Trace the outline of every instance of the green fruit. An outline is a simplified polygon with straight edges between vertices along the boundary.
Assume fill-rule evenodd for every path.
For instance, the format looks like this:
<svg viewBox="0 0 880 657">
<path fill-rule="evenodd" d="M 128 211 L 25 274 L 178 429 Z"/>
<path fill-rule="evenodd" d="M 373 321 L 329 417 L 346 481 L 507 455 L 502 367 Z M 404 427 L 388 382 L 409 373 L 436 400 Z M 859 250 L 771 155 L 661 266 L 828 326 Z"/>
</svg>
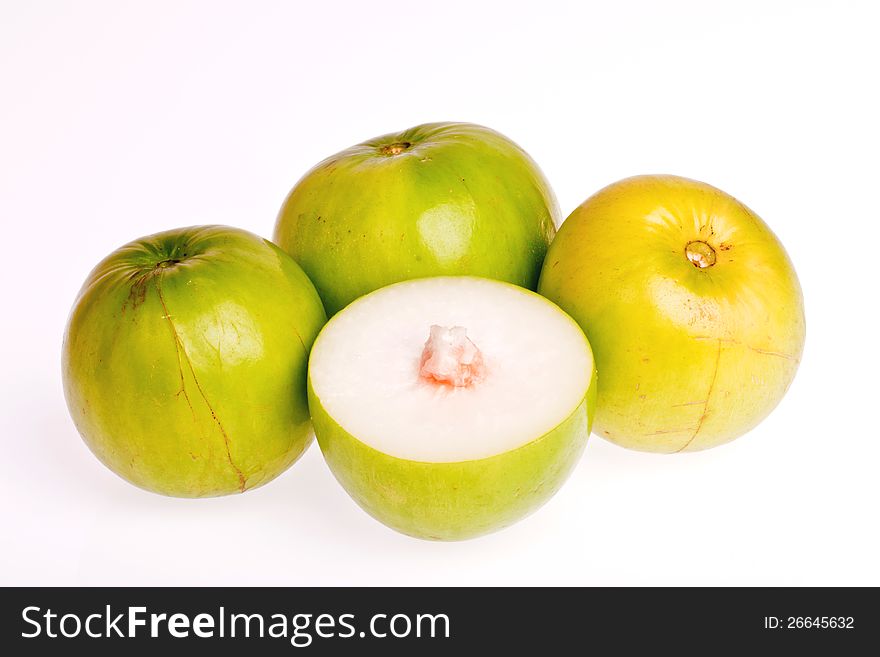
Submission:
<svg viewBox="0 0 880 657">
<path fill-rule="evenodd" d="M 378 520 L 403 533 L 424 539 L 451 540 L 470 538 L 505 527 L 539 507 L 559 489 L 580 457 L 591 427 L 596 389 L 591 346 L 575 322 L 551 302 L 524 288 L 475 277 L 440 277 L 401 282 L 364 296 L 333 317 L 316 340 L 309 366 L 309 402 L 318 441 L 332 473 L 360 506 Z"/>
<path fill-rule="evenodd" d="M 538 291 L 557 303 L 581 324 L 595 350 L 599 379 L 596 425 L 597 433 L 622 446 L 648 451 L 673 452 L 706 449 L 734 439 L 758 424 L 778 404 L 796 373 L 805 338 L 803 300 L 797 276 L 782 244 L 759 217 L 731 196 L 707 184 L 672 176 L 639 176 L 618 182 L 593 195 L 567 218 L 549 250 Z"/>
<path fill-rule="evenodd" d="M 326 318 L 315 288 L 295 262 L 273 244 L 243 230 L 214 225 L 172 230 L 133 241 L 109 255 L 91 272 L 74 304 L 65 335 L 63 351 L 64 390 L 71 415 L 86 444 L 107 467 L 136 486 L 165 495 L 196 497 L 242 492 L 272 480 L 295 461 L 311 441 L 306 389 L 308 350 Z"/>
<path fill-rule="evenodd" d="M 290 192 L 279 213 L 273 240 L 294 257 L 313 281 L 330 316 L 361 295 L 397 281 L 440 275 L 476 275 L 509 282 L 531 289 L 535 288 L 545 254 L 560 216 L 553 192 L 535 163 L 516 144 L 491 129 L 464 123 L 433 123 L 373 139 L 329 157 L 309 171 Z"/>
</svg>

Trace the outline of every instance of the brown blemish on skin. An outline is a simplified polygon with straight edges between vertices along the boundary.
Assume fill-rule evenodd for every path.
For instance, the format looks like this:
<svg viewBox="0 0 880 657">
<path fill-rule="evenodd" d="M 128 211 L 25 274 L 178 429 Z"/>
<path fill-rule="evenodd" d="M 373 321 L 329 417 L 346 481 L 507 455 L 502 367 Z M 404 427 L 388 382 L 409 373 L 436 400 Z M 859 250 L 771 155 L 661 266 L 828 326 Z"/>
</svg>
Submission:
<svg viewBox="0 0 880 657">
<path fill-rule="evenodd" d="M 761 354 L 779 357 L 785 359 L 790 360 L 794 362 L 799 362 L 799 359 L 789 355 L 783 353 L 765 350 L 760 349 L 747 345 L 743 345 L 752 351 Z"/>
<path fill-rule="evenodd" d="M 680 433 L 693 430 L 693 427 L 687 427 L 683 428 L 666 430 L 661 430 L 643 434 L 645 436 L 651 436 L 662 435 L 667 434 Z"/>
<path fill-rule="evenodd" d="M 708 391 L 707 392 L 702 414 L 698 421 L 697 426 L 689 440 L 677 451 L 682 452 L 692 443 L 699 433 L 705 420 L 709 414 L 709 403 L 715 384 L 719 367 L 722 347 L 722 340 L 718 339 L 718 344 L 713 372 Z"/>
<path fill-rule="evenodd" d="M 123 303 L 121 310 L 121 315 L 124 316 L 129 305 L 133 311 L 146 300 L 147 284 L 152 273 L 152 270 L 145 273 L 139 271 L 134 273 L 129 279 L 133 281 L 129 291 L 129 295 Z"/>
<path fill-rule="evenodd" d="M 198 380 L 193 366 L 174 324 L 161 290 L 160 276 L 156 276 L 154 280 L 157 293 L 174 340 L 177 352 L 179 371 L 181 379 L 181 389 L 195 417 L 195 413 L 189 396 L 185 389 L 182 362 L 185 362 L 196 386 L 209 412 L 217 426 L 223 438 L 227 460 L 237 476 L 239 483 L 239 491 L 243 493 L 246 489 L 247 479 L 232 459 L 230 440 L 213 407 L 207 398 Z"/>
<path fill-rule="evenodd" d="M 796 362 L 799 362 L 799 359 L 795 357 L 785 353 L 761 349 L 731 338 L 717 338 L 710 336 L 692 336 L 692 339 L 697 340 L 718 340 L 723 343 L 727 344 L 740 345 L 752 351 L 760 354 L 778 357 Z"/>
</svg>

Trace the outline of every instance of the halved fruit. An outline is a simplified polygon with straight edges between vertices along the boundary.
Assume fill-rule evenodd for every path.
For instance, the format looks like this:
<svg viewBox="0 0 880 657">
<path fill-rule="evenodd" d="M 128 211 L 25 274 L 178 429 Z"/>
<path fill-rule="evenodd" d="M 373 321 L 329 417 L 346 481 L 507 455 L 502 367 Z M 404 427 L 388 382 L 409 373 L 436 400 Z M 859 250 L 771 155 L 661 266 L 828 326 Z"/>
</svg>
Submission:
<svg viewBox="0 0 880 657">
<path fill-rule="evenodd" d="M 581 455 L 589 433 L 595 399 L 595 373 L 590 345 L 577 323 L 551 302 L 518 286 L 474 277 L 439 277 L 408 281 L 385 287 L 355 301 L 332 319 L 317 337 L 309 362 L 309 402 L 318 441 L 333 474 L 361 507 L 384 524 L 408 535 L 435 540 L 458 540 L 490 532 L 515 522 L 547 501 L 560 487 Z"/>
</svg>

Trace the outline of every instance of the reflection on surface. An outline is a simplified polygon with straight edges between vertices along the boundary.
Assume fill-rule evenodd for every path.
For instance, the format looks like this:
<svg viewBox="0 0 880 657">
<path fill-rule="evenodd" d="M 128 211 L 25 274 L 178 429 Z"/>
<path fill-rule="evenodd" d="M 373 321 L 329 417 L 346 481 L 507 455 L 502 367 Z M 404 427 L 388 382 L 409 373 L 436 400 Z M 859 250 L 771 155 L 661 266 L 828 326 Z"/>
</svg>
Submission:
<svg viewBox="0 0 880 657">
<path fill-rule="evenodd" d="M 472 234 L 474 222 L 474 207 L 450 203 L 436 206 L 423 213 L 418 219 L 417 227 L 423 243 L 429 248 L 439 263 L 444 264 L 451 263 L 467 255 L 468 249 Z"/>
</svg>

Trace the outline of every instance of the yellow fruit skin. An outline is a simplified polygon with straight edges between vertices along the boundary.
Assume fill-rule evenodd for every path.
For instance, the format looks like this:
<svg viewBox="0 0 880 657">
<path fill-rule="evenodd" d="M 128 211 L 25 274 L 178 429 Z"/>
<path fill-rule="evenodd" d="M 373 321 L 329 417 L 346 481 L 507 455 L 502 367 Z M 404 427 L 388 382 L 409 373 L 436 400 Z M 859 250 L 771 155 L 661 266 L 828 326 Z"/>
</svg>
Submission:
<svg viewBox="0 0 880 657">
<path fill-rule="evenodd" d="M 598 434 L 626 448 L 666 453 L 707 449 L 735 439 L 757 425 L 782 399 L 797 370 L 806 335 L 802 292 L 791 261 L 776 236 L 758 216 L 734 198 L 710 185 L 670 175 L 637 176 L 609 185 L 588 199 L 567 218 L 550 247 L 538 290 L 577 320 L 587 335 L 596 357 L 599 384 L 595 429 Z M 702 241 L 714 250 L 715 264 L 699 268 L 685 255 L 688 243 Z"/>
</svg>

